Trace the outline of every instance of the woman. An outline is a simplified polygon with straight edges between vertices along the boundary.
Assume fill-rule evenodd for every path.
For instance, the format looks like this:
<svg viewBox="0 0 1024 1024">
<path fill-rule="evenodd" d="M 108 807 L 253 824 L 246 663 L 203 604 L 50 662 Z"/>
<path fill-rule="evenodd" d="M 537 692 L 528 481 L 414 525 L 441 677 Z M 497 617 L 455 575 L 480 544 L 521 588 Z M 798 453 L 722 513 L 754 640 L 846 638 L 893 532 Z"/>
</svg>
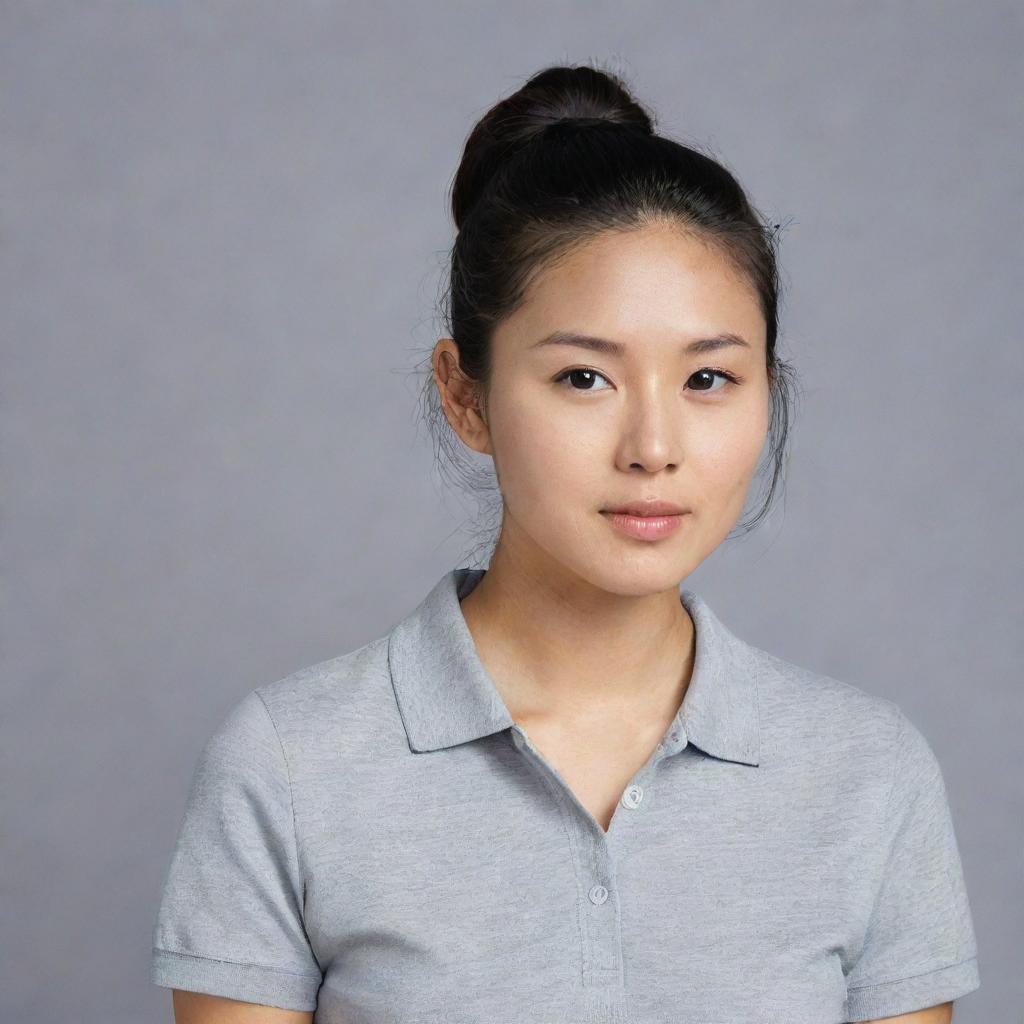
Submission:
<svg viewBox="0 0 1024 1024">
<path fill-rule="evenodd" d="M 950 1021 L 952 1000 L 979 987 L 974 931 L 941 772 L 926 739 L 893 702 L 780 660 L 733 635 L 699 595 L 678 585 L 718 547 L 740 516 L 767 440 L 775 494 L 788 422 L 789 369 L 778 357 L 775 239 L 728 171 L 709 158 L 653 132 L 652 120 L 615 76 L 589 66 L 545 69 L 486 114 L 469 137 L 452 193 L 455 222 L 449 330 L 432 353 L 431 393 L 460 446 L 492 458 L 502 501 L 501 530 L 487 569 L 453 568 L 386 637 L 248 693 L 211 737 L 198 764 L 154 934 L 153 981 L 173 989 L 178 1022 L 730 1022 Z"/>
</svg>

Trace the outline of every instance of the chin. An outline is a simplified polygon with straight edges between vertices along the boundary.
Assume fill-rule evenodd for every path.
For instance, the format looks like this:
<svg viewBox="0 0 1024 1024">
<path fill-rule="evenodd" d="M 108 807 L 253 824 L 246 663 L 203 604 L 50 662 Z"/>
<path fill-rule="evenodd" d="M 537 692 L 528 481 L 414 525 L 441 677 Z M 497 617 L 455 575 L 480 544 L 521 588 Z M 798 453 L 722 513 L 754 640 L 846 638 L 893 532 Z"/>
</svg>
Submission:
<svg viewBox="0 0 1024 1024">
<path fill-rule="evenodd" d="M 614 551 L 608 550 L 602 556 L 599 562 L 574 570 L 594 587 L 624 597 L 642 597 L 677 589 L 688 573 L 688 566 L 679 565 L 678 560 L 651 553 L 648 557 L 624 556 L 620 559 L 616 559 Z"/>
</svg>

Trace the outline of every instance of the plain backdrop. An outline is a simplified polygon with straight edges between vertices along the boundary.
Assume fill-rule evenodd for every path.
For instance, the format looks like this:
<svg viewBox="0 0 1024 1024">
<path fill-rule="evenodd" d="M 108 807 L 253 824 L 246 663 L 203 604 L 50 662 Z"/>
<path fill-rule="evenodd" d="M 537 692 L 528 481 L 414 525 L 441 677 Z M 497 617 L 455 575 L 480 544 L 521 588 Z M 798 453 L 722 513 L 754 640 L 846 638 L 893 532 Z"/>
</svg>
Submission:
<svg viewBox="0 0 1024 1024">
<path fill-rule="evenodd" d="M 979 945 L 981 988 L 957 1003 L 956 1024 L 1018 1020 L 1024 1000 L 1024 807 L 1022 667 L 1022 132 L 1022 8 L 1010 2 L 727 2 L 204 3 L 3 3 L 0 10 L 0 308 L 2 428 L 2 859 L 0 1017 L 5 1021 L 170 1021 L 170 993 L 148 982 L 152 925 L 197 755 L 217 723 L 248 690 L 384 635 L 470 547 L 473 506 L 441 480 L 417 409 L 418 365 L 439 335 L 438 294 L 453 231 L 447 193 L 471 124 L 492 104 L 548 63 L 607 61 L 657 115 L 659 131 L 705 146 L 735 172 L 765 214 L 784 222 L 781 354 L 797 366 L 805 392 L 794 425 L 785 499 L 753 535 L 721 546 L 689 580 L 737 635 L 782 657 L 898 702 L 931 742 L 944 769 Z"/>
</svg>

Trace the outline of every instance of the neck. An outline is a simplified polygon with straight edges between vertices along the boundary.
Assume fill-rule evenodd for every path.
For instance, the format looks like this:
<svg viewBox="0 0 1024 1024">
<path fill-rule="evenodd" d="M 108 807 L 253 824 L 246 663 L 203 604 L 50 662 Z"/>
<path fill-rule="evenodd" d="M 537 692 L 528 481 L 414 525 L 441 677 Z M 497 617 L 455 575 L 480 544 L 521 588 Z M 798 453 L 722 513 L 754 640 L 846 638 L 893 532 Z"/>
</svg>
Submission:
<svg viewBox="0 0 1024 1024">
<path fill-rule="evenodd" d="M 613 594 L 584 582 L 570 581 L 549 571 L 531 571 L 528 560 L 510 557 L 498 547 L 486 573 L 460 606 L 480 658 L 515 720 L 561 717 L 593 723 L 653 716 L 659 720 L 673 717 L 681 702 L 693 670 L 694 625 L 676 589 L 643 596 Z"/>
</svg>

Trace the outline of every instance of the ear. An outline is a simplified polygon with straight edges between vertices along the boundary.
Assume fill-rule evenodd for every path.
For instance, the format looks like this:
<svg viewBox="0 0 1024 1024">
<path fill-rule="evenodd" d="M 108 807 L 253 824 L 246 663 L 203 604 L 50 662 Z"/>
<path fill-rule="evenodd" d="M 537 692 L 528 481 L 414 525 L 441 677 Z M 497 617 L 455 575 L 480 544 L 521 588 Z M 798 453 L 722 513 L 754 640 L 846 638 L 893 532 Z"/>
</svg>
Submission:
<svg viewBox="0 0 1024 1024">
<path fill-rule="evenodd" d="M 440 338 L 435 346 L 432 355 L 432 375 L 439 392 L 443 412 L 452 429 L 470 449 L 486 454 L 492 454 L 491 440 L 482 401 L 482 391 L 478 383 L 464 374 L 461 367 L 457 345 L 452 338 Z"/>
</svg>

